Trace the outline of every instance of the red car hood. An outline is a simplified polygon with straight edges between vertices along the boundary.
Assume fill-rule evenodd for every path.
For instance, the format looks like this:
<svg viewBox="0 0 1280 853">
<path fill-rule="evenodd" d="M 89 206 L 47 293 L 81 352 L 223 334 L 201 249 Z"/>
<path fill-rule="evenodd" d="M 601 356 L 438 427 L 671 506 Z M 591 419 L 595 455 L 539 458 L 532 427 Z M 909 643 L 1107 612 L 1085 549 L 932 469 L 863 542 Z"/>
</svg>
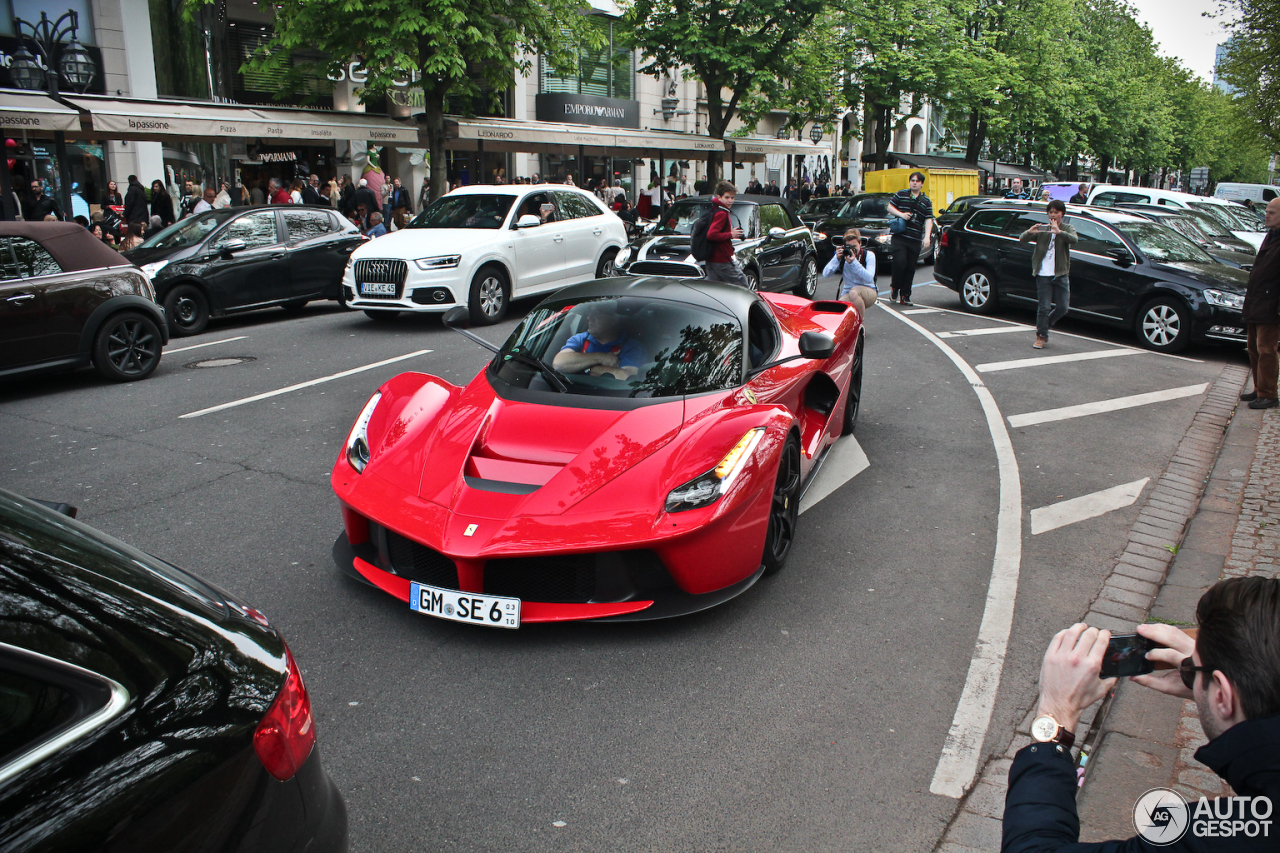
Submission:
<svg viewBox="0 0 1280 853">
<path fill-rule="evenodd" d="M 454 408 L 439 421 L 427 452 L 420 457 L 421 473 L 418 497 L 471 517 L 508 518 L 514 515 L 556 515 L 566 511 L 671 441 L 681 429 L 685 407 L 682 398 L 626 411 L 543 405 L 512 401 L 496 396 L 482 376 L 464 391 Z"/>
</svg>

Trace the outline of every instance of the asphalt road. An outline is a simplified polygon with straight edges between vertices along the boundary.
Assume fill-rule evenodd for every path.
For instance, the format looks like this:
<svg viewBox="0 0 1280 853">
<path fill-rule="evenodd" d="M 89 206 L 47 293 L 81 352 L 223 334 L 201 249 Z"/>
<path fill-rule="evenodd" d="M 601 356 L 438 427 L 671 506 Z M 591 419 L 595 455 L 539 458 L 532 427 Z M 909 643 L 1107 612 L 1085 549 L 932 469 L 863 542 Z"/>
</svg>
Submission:
<svg viewBox="0 0 1280 853">
<path fill-rule="evenodd" d="M 297 319 L 274 310 L 216 322 L 200 337 L 173 340 L 156 375 L 140 384 L 106 385 L 91 370 L 0 387 L 0 484 L 18 493 L 76 504 L 85 522 L 209 578 L 263 610 L 284 633 L 305 675 L 318 719 L 320 752 L 351 810 L 351 850 L 928 850 L 936 844 L 957 803 L 929 790 L 969 671 L 992 577 L 1000 488 L 996 448 L 976 392 L 938 342 L 972 367 L 1044 356 L 1123 351 L 1123 356 L 978 371 L 1007 427 L 1019 473 L 1021 552 L 1011 630 L 989 727 L 977 729 L 976 757 L 1001 750 L 1032 701 L 1040 656 L 1050 635 L 1086 611 L 1143 501 L 1033 535 L 1031 510 L 1160 474 L 1200 403 L 1199 394 L 1098 414 L 1012 427 L 1007 417 L 1212 382 L 1226 363 L 1241 363 L 1244 349 L 1196 348 L 1181 359 L 1130 351 L 1131 336 L 1067 322 L 1044 352 L 1032 351 L 1033 330 L 973 335 L 955 333 L 1031 322 L 1028 313 L 986 319 L 944 310 L 894 317 L 880 306 L 870 311 L 864 403 L 856 437 L 870 465 L 802 515 L 799 540 L 785 570 L 718 609 L 676 620 L 645 624 L 528 626 L 512 633 L 438 622 L 338 573 L 329 552 L 341 525 L 327 475 L 352 420 L 378 384 L 401 370 L 424 370 L 464 384 L 484 365 L 487 353 L 425 316 L 383 325 L 330 305 L 312 305 Z M 204 415 L 184 415 L 419 352 L 423 354 Z M 950 290 L 917 286 L 918 307 L 960 307 Z M 532 303 L 517 303 L 509 320 L 482 333 L 500 342 Z M 197 361 L 254 358 L 224 367 L 192 367 Z"/>
</svg>

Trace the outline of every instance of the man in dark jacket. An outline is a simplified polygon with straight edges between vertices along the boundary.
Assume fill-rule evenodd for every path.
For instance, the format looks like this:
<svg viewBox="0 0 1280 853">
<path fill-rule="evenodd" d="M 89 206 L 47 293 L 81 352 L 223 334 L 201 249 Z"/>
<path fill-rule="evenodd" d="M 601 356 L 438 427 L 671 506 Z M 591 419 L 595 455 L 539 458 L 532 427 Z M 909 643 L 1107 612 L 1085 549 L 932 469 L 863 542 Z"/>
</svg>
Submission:
<svg viewBox="0 0 1280 853">
<path fill-rule="evenodd" d="M 1268 232 L 1255 258 L 1248 282 L 1241 320 L 1246 324 L 1249 355 L 1253 380 L 1253 391 L 1241 395 L 1240 400 L 1249 402 L 1249 408 L 1260 409 L 1278 406 L 1277 377 L 1280 359 L 1277 354 L 1277 347 L 1280 343 L 1280 197 L 1268 203 L 1264 216 L 1264 224 Z"/>
<path fill-rule="evenodd" d="M 393 188 L 389 197 L 389 205 L 392 211 L 395 224 L 398 229 L 405 227 L 407 216 L 412 215 L 413 211 L 411 197 L 407 188 L 403 187 L 398 177 L 393 180 Z"/>
<path fill-rule="evenodd" d="M 1197 637 L 1165 623 L 1140 625 L 1137 632 L 1161 646 L 1145 654 L 1147 659 L 1168 667 L 1132 680 L 1180 699 L 1194 699 L 1208 743 L 1195 753 L 1196 759 L 1230 784 L 1236 796 L 1188 802 L 1171 789 L 1153 788 L 1135 803 L 1134 821 L 1140 835 L 1128 840 L 1081 844 L 1075 798 L 1077 781 L 1070 750 L 1080 713 L 1110 690 L 1116 679 L 1099 679 L 1111 632 L 1078 624 L 1057 634 L 1047 649 L 1041 671 L 1038 715 L 1032 725 L 1033 743 L 1018 751 L 1011 766 L 1003 822 L 1002 853 L 1138 853 L 1155 849 L 1179 853 L 1195 851 L 1275 851 L 1280 844 L 1280 814 L 1273 814 L 1280 799 L 1280 644 L 1280 578 L 1248 577 L 1220 581 L 1203 594 L 1196 608 Z"/>
<path fill-rule="evenodd" d="M 378 196 L 368 186 L 367 179 L 361 177 L 354 195 L 354 203 L 356 210 L 356 216 L 361 217 L 360 224 L 364 227 L 370 214 L 374 212 L 381 212 Z"/>
<path fill-rule="evenodd" d="M 148 223 L 150 216 L 145 189 L 141 184 L 136 175 L 130 175 L 124 201 L 124 219 L 127 224 L 140 223 Z"/>
<path fill-rule="evenodd" d="M 720 281 L 747 287 L 748 283 L 742 271 L 735 262 L 733 240 L 743 238 L 743 229 L 731 225 L 730 210 L 736 197 L 736 187 L 729 181 L 719 181 L 712 201 L 714 212 L 707 234 L 711 250 L 706 265 L 706 277 L 708 281 Z"/>
</svg>

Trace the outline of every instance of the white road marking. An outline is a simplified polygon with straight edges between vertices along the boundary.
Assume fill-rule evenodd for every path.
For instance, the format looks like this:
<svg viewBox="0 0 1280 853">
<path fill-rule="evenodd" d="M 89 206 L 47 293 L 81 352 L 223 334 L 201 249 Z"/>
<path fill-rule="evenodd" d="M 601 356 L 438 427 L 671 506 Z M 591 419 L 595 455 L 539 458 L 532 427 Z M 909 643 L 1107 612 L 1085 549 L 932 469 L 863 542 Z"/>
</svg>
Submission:
<svg viewBox="0 0 1280 853">
<path fill-rule="evenodd" d="M 816 505 L 850 480 L 869 467 L 869 460 L 853 435 L 841 438 L 832 446 L 822 467 L 805 494 L 799 509 L 800 514 Z"/>
<path fill-rule="evenodd" d="M 901 313 L 908 315 L 926 314 L 935 313 L 941 313 L 941 309 L 933 308 L 916 308 L 903 311 Z"/>
<path fill-rule="evenodd" d="M 1204 393 L 1208 387 L 1208 382 L 1199 384 L 1181 387 L 1041 411 L 1010 416 L 1008 420 L 1011 426 L 1015 428 L 1103 413 L 1200 395 Z"/>
<path fill-rule="evenodd" d="M 248 336 L 238 336 L 233 338 L 207 342 L 174 349 L 164 349 L 161 354 L 172 354 L 214 345 L 247 339 Z"/>
<path fill-rule="evenodd" d="M 940 338 L 964 337 L 1034 331 L 1034 327 L 1027 325 L 1015 325 L 1011 326 L 980 328 L 937 333 Z"/>
<path fill-rule="evenodd" d="M 295 391 L 352 375 L 430 353 L 433 350 L 425 349 L 370 364 L 354 368 L 331 375 L 311 380 L 249 397 L 181 415 L 181 419 L 194 418 Z"/>
<path fill-rule="evenodd" d="M 1020 570 L 1022 527 L 1022 499 L 1018 464 L 1002 415 L 991 393 L 971 366 L 936 335 L 916 322 L 893 311 L 887 311 L 926 337 L 952 361 L 971 385 L 983 409 L 997 458 L 999 477 L 999 505 L 994 558 L 983 615 L 965 683 L 930 786 L 932 793 L 959 799 L 975 779 L 1000 682 L 1011 628 Z"/>
<path fill-rule="evenodd" d="M 1112 511 L 1132 505 L 1141 494 L 1149 478 L 1139 480 L 1034 509 L 1030 513 L 1032 536 L 1088 519 L 1100 516 Z"/>
<path fill-rule="evenodd" d="M 1074 362 L 1141 354 L 1141 350 L 1120 349 L 1108 350 L 1019 359 L 1007 361 L 980 364 L 976 366 L 976 370 L 981 373 L 985 373 Z"/>
</svg>

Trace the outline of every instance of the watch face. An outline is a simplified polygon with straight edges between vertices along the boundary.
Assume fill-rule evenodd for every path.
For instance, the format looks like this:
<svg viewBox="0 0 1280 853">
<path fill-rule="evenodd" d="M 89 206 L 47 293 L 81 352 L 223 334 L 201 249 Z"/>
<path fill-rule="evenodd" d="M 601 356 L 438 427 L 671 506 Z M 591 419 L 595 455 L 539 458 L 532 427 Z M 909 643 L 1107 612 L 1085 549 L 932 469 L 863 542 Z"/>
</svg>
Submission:
<svg viewBox="0 0 1280 853">
<path fill-rule="evenodd" d="M 1047 742 L 1052 740 L 1056 736 L 1059 726 L 1056 720 L 1049 716 L 1041 716 L 1034 720 L 1031 727 L 1031 733 L 1034 738 L 1041 742 Z"/>
</svg>

